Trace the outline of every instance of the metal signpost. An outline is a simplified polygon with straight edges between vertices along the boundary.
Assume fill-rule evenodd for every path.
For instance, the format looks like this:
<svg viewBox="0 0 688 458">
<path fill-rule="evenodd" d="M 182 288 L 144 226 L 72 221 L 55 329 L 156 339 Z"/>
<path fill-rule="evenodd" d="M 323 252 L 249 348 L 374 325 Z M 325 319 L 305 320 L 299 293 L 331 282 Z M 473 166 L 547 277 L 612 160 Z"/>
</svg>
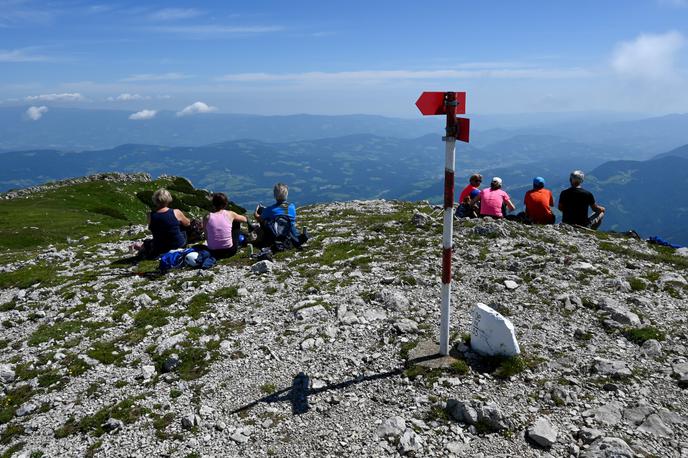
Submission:
<svg viewBox="0 0 688 458">
<path fill-rule="evenodd" d="M 445 143 L 444 215 L 442 265 L 442 296 L 440 330 L 440 354 L 445 356 L 449 355 L 449 326 L 451 295 L 451 266 L 453 230 L 453 224 L 455 148 L 456 140 L 469 142 L 470 121 L 466 118 L 457 118 L 456 114 L 465 114 L 466 92 L 423 92 L 415 103 L 423 115 L 441 115 L 446 114 L 446 136 L 442 138 Z"/>
</svg>

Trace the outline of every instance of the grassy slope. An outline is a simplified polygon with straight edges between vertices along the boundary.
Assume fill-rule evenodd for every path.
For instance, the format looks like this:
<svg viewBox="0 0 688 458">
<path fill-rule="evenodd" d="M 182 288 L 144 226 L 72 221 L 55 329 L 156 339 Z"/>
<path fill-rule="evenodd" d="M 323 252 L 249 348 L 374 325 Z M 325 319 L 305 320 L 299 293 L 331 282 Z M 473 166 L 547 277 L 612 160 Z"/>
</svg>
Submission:
<svg viewBox="0 0 688 458">
<path fill-rule="evenodd" d="M 131 224 L 145 224 L 148 207 L 144 202 L 150 202 L 149 197 L 156 188 L 163 187 L 170 189 L 175 200 L 171 207 L 180 208 L 192 216 L 199 217 L 207 211 L 209 203 L 205 197 L 205 192 L 193 189 L 186 180 L 175 178 L 164 178 L 149 182 L 117 182 L 99 181 L 54 188 L 22 198 L 0 201 L 0 252 L 6 252 L 44 246 L 49 244 L 64 245 L 68 238 L 75 239 L 85 236 L 98 239 L 101 231 L 127 226 Z M 244 209 L 233 208 L 238 212 Z"/>
</svg>

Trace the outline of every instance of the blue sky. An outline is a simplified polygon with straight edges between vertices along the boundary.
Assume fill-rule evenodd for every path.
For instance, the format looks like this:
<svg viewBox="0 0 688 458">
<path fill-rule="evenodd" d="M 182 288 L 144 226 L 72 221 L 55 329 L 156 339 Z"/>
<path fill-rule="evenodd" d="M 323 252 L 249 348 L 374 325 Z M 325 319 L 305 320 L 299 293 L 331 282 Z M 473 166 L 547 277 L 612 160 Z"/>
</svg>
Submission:
<svg viewBox="0 0 688 458">
<path fill-rule="evenodd" d="M 0 0 L 0 106 L 34 106 L 34 116 L 41 117 L 41 107 L 62 106 L 131 110 L 134 120 L 153 117 L 161 110 L 174 110 L 181 116 L 210 111 L 264 114 L 318 113 L 365 113 L 407 117 L 417 116 L 413 102 L 422 90 L 467 90 L 469 113 L 504 113 L 595 110 L 657 114 L 688 111 L 688 0 L 466 1 L 437 2 L 345 1 L 108 2 Z"/>
</svg>

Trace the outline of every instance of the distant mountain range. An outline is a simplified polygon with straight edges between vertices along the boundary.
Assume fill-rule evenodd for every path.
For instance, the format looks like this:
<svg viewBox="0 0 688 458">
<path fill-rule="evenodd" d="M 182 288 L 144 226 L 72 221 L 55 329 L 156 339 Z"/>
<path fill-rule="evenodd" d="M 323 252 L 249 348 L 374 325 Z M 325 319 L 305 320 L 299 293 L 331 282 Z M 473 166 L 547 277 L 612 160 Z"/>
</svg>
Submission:
<svg viewBox="0 0 688 458">
<path fill-rule="evenodd" d="M 364 134 L 406 139 L 416 138 L 428 134 L 442 135 L 444 124 L 442 117 L 424 117 L 419 114 L 417 118 L 407 119 L 368 115 L 344 115 L 332 116 L 300 114 L 296 115 L 274 116 L 216 113 L 207 113 L 181 117 L 170 111 L 160 111 L 150 120 L 132 120 L 128 117 L 135 111 L 82 109 L 51 107 L 37 120 L 32 120 L 26 113 L 28 106 L 0 107 L 0 151 L 12 151 L 33 149 L 52 149 L 64 151 L 78 151 L 108 149 L 123 144 L 148 144 L 174 146 L 199 146 L 221 142 L 243 139 L 280 143 Z M 550 137 L 579 144 L 598 145 L 614 149 L 619 155 L 615 159 L 646 159 L 685 144 L 688 130 L 688 114 L 677 114 L 644 119 L 640 114 L 582 113 L 541 113 L 498 115 L 467 115 L 472 119 L 473 145 L 482 149 L 489 145 L 520 136 Z"/>
<path fill-rule="evenodd" d="M 23 121 L 24 135 L 40 144 L 59 130 L 62 140 L 77 143 L 93 139 L 93 143 L 112 141 L 127 133 L 130 137 L 157 138 L 168 131 L 172 147 L 153 144 L 126 144 L 111 148 L 73 152 L 69 148 L 33 149 L 0 153 L 0 191 L 96 172 L 116 171 L 187 176 L 199 187 L 228 192 L 234 201 L 248 207 L 271 200 L 271 187 L 277 180 L 290 184 L 293 199 L 300 204 L 352 199 L 393 198 L 441 201 L 444 148 L 441 138 L 441 123 L 424 124 L 425 120 L 403 120 L 372 116 L 298 116 L 266 117 L 216 114 L 185 120 L 170 113 L 162 113 L 150 123 L 137 124 L 116 112 L 55 109 L 53 123 L 55 129 L 43 128 L 42 134 L 29 134 L 30 130 L 49 120 Z M 461 190 L 471 172 L 482 172 L 487 182 L 491 176 L 502 176 L 506 188 L 521 209 L 523 196 L 534 176 L 544 176 L 555 195 L 568 186 L 567 179 L 570 170 L 581 169 L 589 174 L 585 184 L 609 210 L 603 228 L 619 230 L 635 229 L 645 235 L 661 235 L 680 244 L 688 244 L 688 222 L 684 202 L 677 198 L 687 193 L 688 115 L 676 115 L 637 122 L 626 121 L 609 124 L 606 128 L 590 126 L 579 132 L 579 139 L 568 138 L 556 123 L 531 132 L 526 129 L 491 129 L 475 135 L 480 141 L 469 144 L 457 143 L 457 188 Z M 263 140 L 244 138 L 212 143 L 204 146 L 174 146 L 174 142 L 217 138 L 222 135 L 232 138 L 257 136 Z M 8 143 L 19 134 L 11 130 L 12 120 L 3 125 L 0 118 L 0 142 Z M 625 134 L 636 143 L 632 146 L 612 142 Z M 84 121 L 84 129 L 73 129 L 74 116 Z M 112 124 L 102 139 L 103 119 L 110 119 Z M 322 138 L 313 138 L 334 132 L 351 134 Z M 357 130 L 382 132 L 387 134 L 352 133 Z M 672 145 L 663 151 L 654 151 L 663 143 Z M 612 134 L 593 136 L 595 129 Z M 435 133 L 409 138 L 425 130 Z M 9 115 L 8 109 L 0 109 L 0 117 Z M 644 132 L 628 133 L 643 126 Z M 226 130 L 217 126 L 226 122 Z"/>
</svg>

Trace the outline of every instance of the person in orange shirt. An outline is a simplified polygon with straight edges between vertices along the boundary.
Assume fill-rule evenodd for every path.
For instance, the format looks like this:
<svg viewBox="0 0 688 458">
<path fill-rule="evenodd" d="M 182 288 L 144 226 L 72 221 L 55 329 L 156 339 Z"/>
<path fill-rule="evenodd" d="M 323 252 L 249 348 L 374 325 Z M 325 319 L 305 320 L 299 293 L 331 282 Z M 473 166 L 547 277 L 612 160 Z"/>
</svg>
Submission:
<svg viewBox="0 0 688 458">
<path fill-rule="evenodd" d="M 530 221 L 536 224 L 554 224 L 555 217 L 551 209 L 554 205 L 554 201 L 551 191 L 544 188 L 545 184 L 544 178 L 538 176 L 533 179 L 533 189 L 526 192 L 524 200 L 526 215 Z"/>
</svg>

